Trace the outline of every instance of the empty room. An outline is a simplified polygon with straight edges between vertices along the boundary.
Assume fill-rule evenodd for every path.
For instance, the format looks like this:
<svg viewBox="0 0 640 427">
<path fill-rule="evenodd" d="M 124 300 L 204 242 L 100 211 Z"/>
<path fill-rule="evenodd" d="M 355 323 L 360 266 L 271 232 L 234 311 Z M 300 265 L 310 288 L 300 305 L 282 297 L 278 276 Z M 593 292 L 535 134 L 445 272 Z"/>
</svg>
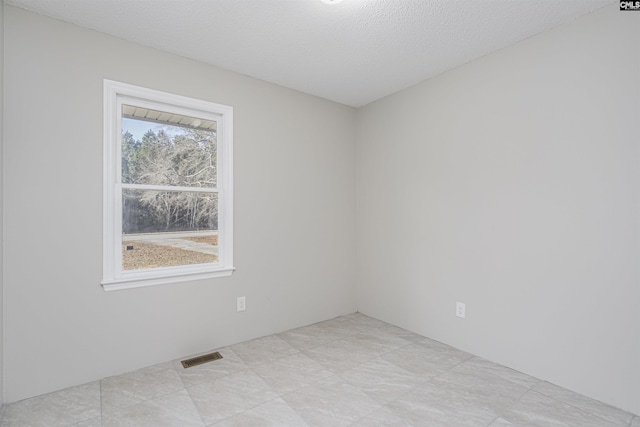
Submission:
<svg viewBox="0 0 640 427">
<path fill-rule="evenodd" d="M 640 2 L 619 0 L 179 0 L 0 0 L 1 97 L 0 426 L 479 426 L 640 427 Z"/>
</svg>

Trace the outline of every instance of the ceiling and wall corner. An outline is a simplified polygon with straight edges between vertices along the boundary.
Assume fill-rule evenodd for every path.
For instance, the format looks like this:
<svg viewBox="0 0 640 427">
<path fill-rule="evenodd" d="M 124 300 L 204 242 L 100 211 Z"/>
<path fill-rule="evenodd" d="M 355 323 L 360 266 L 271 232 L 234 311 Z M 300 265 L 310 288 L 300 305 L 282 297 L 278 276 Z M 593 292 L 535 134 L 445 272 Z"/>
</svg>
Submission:
<svg viewBox="0 0 640 427">
<path fill-rule="evenodd" d="M 586 14 L 616 0 L 478 0 L 462 2 L 443 0 L 345 0 L 338 4 L 328 5 L 318 0 L 293 0 L 273 1 L 251 0 L 194 0 L 187 2 L 171 0 L 154 0 L 151 8 L 148 2 L 127 0 L 94 1 L 76 0 L 6 0 L 8 4 L 148 46 L 186 57 L 354 107 L 362 106 L 472 60 Z"/>
</svg>

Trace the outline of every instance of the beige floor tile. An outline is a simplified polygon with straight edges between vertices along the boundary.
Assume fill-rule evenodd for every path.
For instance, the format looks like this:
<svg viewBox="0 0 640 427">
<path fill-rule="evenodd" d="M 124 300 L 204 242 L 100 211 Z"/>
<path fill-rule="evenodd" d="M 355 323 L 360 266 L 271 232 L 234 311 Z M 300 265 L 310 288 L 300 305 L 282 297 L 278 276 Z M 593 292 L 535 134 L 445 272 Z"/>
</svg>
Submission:
<svg viewBox="0 0 640 427">
<path fill-rule="evenodd" d="M 476 369 L 463 364 L 456 367 L 430 380 L 430 383 L 443 390 L 451 390 L 464 397 L 466 401 L 471 402 L 476 406 L 486 408 L 493 412 L 497 415 L 518 401 L 519 398 L 523 396 L 528 389 L 523 386 L 497 376 L 491 373 Z"/>
<path fill-rule="evenodd" d="M 466 394 L 450 388 L 441 388 L 431 383 L 425 383 L 387 405 L 394 415 L 410 422 L 410 425 L 436 427 L 485 427 L 499 415 L 485 405 L 478 404 L 477 399 L 471 398 Z"/>
<path fill-rule="evenodd" d="M 479 357 L 472 357 L 464 362 L 463 365 L 478 371 L 486 372 L 497 376 L 528 388 L 532 388 L 541 381 L 540 380 L 515 370 L 503 366 L 489 361 Z"/>
<path fill-rule="evenodd" d="M 349 338 L 372 348 L 379 348 L 382 354 L 384 353 L 398 349 L 412 344 L 413 343 L 395 334 L 376 329 L 377 330 L 366 330 L 352 336 Z"/>
<path fill-rule="evenodd" d="M 211 382 L 199 384 L 189 388 L 188 390 L 200 413 L 207 425 L 238 414 L 259 405 L 274 399 L 280 396 L 265 381 L 252 371 L 248 371 L 227 375 Z"/>
<path fill-rule="evenodd" d="M 448 360 L 452 363 L 458 364 L 467 360 L 473 357 L 473 355 L 440 342 L 428 338 L 424 338 L 415 343 L 417 346 L 423 348 L 425 351 L 425 357 L 435 359 L 444 360 Z"/>
<path fill-rule="evenodd" d="M 347 426 L 355 422 L 359 419 L 379 409 L 381 405 L 361 391 L 337 377 L 330 377 L 310 386 L 282 396 L 283 400 L 293 408 L 310 426 L 330 426 L 334 427 Z"/>
<path fill-rule="evenodd" d="M 102 397 L 102 407 L 103 415 L 109 415 L 114 411 L 138 404 L 144 401 L 184 389 L 184 385 L 180 377 L 172 363 L 163 363 L 128 373 L 104 379 L 101 383 Z"/>
<path fill-rule="evenodd" d="M 339 373 L 356 367 L 360 364 L 373 359 L 379 356 L 385 352 L 379 348 L 366 346 L 361 342 L 357 342 L 351 337 L 331 342 L 324 346 L 318 347 L 303 351 L 304 354 L 317 362 L 333 373 Z"/>
<path fill-rule="evenodd" d="M 346 319 L 350 319 L 353 323 L 352 328 L 364 330 L 371 329 L 378 329 L 388 324 L 387 323 L 371 317 L 365 315 L 361 313 L 357 312 L 349 315 L 343 316 Z"/>
<path fill-rule="evenodd" d="M 423 347 L 418 345 L 410 345 L 382 355 L 381 358 L 394 364 L 410 372 L 421 379 L 426 380 L 442 373 L 461 363 L 459 358 L 438 354 L 434 355 Z"/>
<path fill-rule="evenodd" d="M 386 407 L 384 407 L 360 419 L 350 427 L 413 427 L 417 424 L 411 420 L 399 417 Z"/>
<path fill-rule="evenodd" d="M 336 329 L 343 330 L 345 333 L 352 334 L 359 332 L 366 328 L 364 328 L 356 323 L 354 321 L 351 317 L 345 316 L 341 316 L 332 319 L 317 323 L 318 326 L 327 329 Z"/>
<path fill-rule="evenodd" d="M 510 422 L 518 426 L 529 427 L 547 427 L 551 426 L 566 427 L 619 427 L 629 424 L 614 424 L 575 407 L 537 392 L 530 390 L 514 405 L 502 414 L 501 417 Z"/>
<path fill-rule="evenodd" d="M 305 350 L 321 346 L 336 340 L 344 338 L 355 333 L 355 331 L 348 328 L 328 327 L 321 324 L 312 325 L 287 331 L 276 335 L 298 350 Z"/>
<path fill-rule="evenodd" d="M 384 324 L 379 330 L 385 332 L 390 333 L 399 337 L 403 338 L 403 339 L 412 343 L 416 343 L 424 341 L 425 337 L 412 332 L 406 330 L 399 327 L 388 324 Z"/>
<path fill-rule="evenodd" d="M 304 427 L 309 426 L 302 417 L 287 404 L 282 399 L 278 398 L 237 415 L 231 417 L 214 424 L 217 427 Z"/>
<path fill-rule="evenodd" d="M 269 384 L 273 390 L 280 394 L 284 394 L 310 385 L 319 380 L 332 376 L 334 374 L 312 359 L 301 353 L 298 353 L 293 355 L 285 357 L 275 362 L 254 367 L 253 371 L 257 374 Z"/>
<path fill-rule="evenodd" d="M 547 382 L 540 382 L 533 387 L 535 391 L 563 402 L 578 408 L 602 419 L 622 426 L 627 426 L 631 421 L 634 415 L 603 403 Z"/>
<path fill-rule="evenodd" d="M 87 384 L 70 388 L 10 404 L 6 406 L 0 425 L 4 427 L 15 426 L 45 427 L 63 425 L 72 425 L 95 418 L 100 416 L 100 382 L 94 382 Z"/>
<path fill-rule="evenodd" d="M 75 427 L 102 427 L 102 419 L 101 417 L 97 417 L 92 419 L 80 422 L 73 425 Z"/>
<path fill-rule="evenodd" d="M 357 333 L 348 337 L 333 341 L 325 345 L 309 349 L 304 351 L 305 354 L 319 363 L 332 372 L 337 373 L 354 368 L 360 364 L 378 357 L 384 354 L 410 344 L 410 343 L 402 338 L 386 332 L 370 330 L 366 330 Z"/>
<path fill-rule="evenodd" d="M 158 397 L 120 410 L 114 411 L 108 416 L 104 416 L 104 427 L 201 427 L 205 425 L 187 391 L 182 390 L 177 392 Z"/>
<path fill-rule="evenodd" d="M 264 337 L 241 343 L 231 346 L 231 349 L 246 363 L 251 366 L 269 363 L 292 354 L 298 353 L 298 350 L 276 335 Z"/>
<path fill-rule="evenodd" d="M 364 392 L 371 397 L 383 403 L 397 399 L 424 381 L 420 378 L 386 360 L 378 358 L 364 363 L 352 369 L 340 373 L 339 377 L 360 390 Z"/>
<path fill-rule="evenodd" d="M 488 427 L 516 427 L 516 425 L 502 418 L 498 418 L 492 422 Z"/>
</svg>

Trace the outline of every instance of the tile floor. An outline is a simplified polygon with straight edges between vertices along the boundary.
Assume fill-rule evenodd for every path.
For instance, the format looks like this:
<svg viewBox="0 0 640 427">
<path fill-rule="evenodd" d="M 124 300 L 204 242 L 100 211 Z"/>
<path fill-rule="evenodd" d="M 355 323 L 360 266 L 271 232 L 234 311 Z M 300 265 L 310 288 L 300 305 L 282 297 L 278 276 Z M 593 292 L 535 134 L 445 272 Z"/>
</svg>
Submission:
<svg viewBox="0 0 640 427">
<path fill-rule="evenodd" d="M 177 360 L 11 404 L 3 408 L 0 426 L 179 426 L 419 426 L 440 427 L 479 426 L 502 427 L 513 426 L 640 427 L 639 417 L 437 342 L 357 313 L 221 349 L 223 359 L 184 370 Z"/>
</svg>

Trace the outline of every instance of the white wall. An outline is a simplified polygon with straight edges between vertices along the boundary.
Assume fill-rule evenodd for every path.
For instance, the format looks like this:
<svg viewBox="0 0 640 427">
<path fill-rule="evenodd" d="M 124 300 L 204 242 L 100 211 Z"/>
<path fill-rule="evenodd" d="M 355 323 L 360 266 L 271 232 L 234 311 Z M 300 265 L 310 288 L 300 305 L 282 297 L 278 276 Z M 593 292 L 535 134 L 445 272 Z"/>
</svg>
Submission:
<svg viewBox="0 0 640 427">
<path fill-rule="evenodd" d="M 8 402 L 341 315 L 355 311 L 355 110 L 307 95 L 6 6 L 5 13 L 5 272 L 5 398 Z M 100 287 L 102 250 L 102 79 L 106 78 L 234 106 L 235 127 L 235 258 L 237 270 L 231 278 L 106 293 Z M 235 299 L 244 294 L 247 298 L 247 312 L 235 313 Z"/>
<path fill-rule="evenodd" d="M 3 316 L 3 239 L 3 176 L 4 172 L 3 165 L 3 107 L 4 103 L 3 90 L 4 51 L 4 2 L 0 0 L 0 406 L 4 402 L 3 389 Z"/>
<path fill-rule="evenodd" d="M 364 107 L 358 112 L 357 171 L 358 310 L 362 312 L 631 411 L 640 414 L 640 308 L 639 253 L 640 33 L 640 14 L 619 12 L 615 4 Z M 466 303 L 466 320 L 454 316 L 456 300 Z"/>
</svg>

